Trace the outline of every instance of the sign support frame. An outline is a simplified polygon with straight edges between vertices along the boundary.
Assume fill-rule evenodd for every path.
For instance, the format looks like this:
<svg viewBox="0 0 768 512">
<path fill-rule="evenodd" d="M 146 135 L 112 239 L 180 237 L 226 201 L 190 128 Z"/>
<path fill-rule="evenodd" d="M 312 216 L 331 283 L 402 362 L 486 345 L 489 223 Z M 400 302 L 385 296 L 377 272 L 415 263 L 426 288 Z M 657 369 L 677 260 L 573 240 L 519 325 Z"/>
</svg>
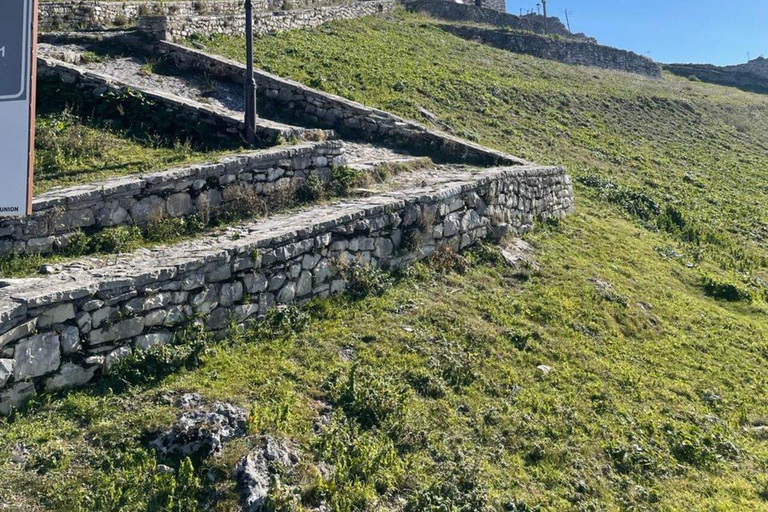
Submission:
<svg viewBox="0 0 768 512">
<path fill-rule="evenodd" d="M 38 4 L 39 0 L 32 0 L 32 22 L 30 41 L 31 46 L 30 71 L 29 118 L 29 132 L 27 186 L 27 208 L 26 215 L 32 215 L 34 187 L 35 153 L 36 116 L 37 84 L 37 62 L 38 18 Z"/>
</svg>

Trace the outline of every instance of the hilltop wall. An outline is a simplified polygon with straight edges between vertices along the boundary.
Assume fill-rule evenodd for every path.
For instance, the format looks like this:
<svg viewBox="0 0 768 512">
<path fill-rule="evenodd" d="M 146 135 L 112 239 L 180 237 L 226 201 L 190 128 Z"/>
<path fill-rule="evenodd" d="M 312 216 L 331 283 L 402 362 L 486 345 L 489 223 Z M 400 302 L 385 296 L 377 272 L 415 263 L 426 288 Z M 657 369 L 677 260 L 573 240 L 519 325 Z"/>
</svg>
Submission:
<svg viewBox="0 0 768 512">
<path fill-rule="evenodd" d="M 254 34 L 261 35 L 295 29 L 306 29 L 315 27 L 334 20 L 359 18 L 366 16 L 383 14 L 394 10 L 398 4 L 393 0 L 375 1 L 374 0 L 330 7 L 324 7 L 309 9 L 255 13 L 253 19 Z M 245 31 L 245 18 L 241 15 L 224 14 L 226 15 L 183 15 L 161 16 L 140 16 L 138 22 L 139 29 L 157 39 L 171 41 L 182 40 L 193 35 L 207 36 L 216 34 L 233 35 L 242 35 Z"/>
<path fill-rule="evenodd" d="M 134 25 L 140 16 L 161 15 L 195 16 L 200 15 L 235 15 L 244 13 L 244 0 L 210 0 L 176 1 L 169 2 L 158 0 L 119 2 L 83 0 L 50 1 L 39 2 L 39 27 L 41 31 L 94 29 L 101 29 Z M 317 7 L 338 4 L 340 0 L 252 0 L 255 11 L 269 11 Z"/>
<path fill-rule="evenodd" d="M 488 29 L 471 26 L 443 25 L 442 29 L 459 37 L 489 45 L 505 50 L 569 64 L 589 66 L 640 74 L 656 78 L 661 77 L 661 67 L 650 59 L 632 52 L 601 45 L 586 41 L 556 38 L 523 32 L 513 32 L 501 29 Z"/>
<path fill-rule="evenodd" d="M 687 78 L 694 78 L 701 81 L 718 85 L 735 87 L 745 91 L 768 94 L 768 77 L 762 75 L 759 67 L 753 67 L 746 65 L 723 67 L 705 64 L 666 64 L 664 69 L 676 75 Z M 768 76 L 768 68 L 764 72 Z"/>
<path fill-rule="evenodd" d="M 483 23 L 516 30 L 522 30 L 544 34 L 544 16 L 525 16 L 521 17 L 505 12 L 505 9 L 498 9 L 470 4 L 455 3 L 443 0 L 403 0 L 408 9 L 426 13 L 437 18 L 449 21 Z M 571 34 L 563 23 L 556 17 L 548 17 L 547 22 L 548 34 L 580 39 L 588 39 L 582 34 Z"/>
</svg>

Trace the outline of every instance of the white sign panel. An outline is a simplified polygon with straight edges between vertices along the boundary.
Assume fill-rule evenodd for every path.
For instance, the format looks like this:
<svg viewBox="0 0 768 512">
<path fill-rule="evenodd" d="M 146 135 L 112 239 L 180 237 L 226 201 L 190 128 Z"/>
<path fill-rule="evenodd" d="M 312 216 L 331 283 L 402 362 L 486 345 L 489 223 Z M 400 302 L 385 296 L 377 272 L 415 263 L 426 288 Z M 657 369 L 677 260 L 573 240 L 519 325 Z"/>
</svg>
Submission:
<svg viewBox="0 0 768 512">
<path fill-rule="evenodd" d="M 36 5 L 34 0 L 0 0 L 0 216 L 19 216 L 31 213 L 31 197 L 33 158 L 34 85 L 32 81 L 32 74 L 34 70 Z"/>
</svg>

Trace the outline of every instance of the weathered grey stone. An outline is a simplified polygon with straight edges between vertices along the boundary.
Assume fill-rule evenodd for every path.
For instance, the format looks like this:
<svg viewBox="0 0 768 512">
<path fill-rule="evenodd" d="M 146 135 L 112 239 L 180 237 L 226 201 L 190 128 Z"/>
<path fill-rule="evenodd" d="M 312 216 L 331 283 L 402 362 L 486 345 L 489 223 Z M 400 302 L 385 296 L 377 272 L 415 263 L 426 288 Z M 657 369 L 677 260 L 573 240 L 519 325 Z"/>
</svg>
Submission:
<svg viewBox="0 0 768 512">
<path fill-rule="evenodd" d="M 35 333 L 37 328 L 38 318 L 34 318 L 15 327 L 4 334 L 0 335 L 0 349 L 12 342 Z"/>
<path fill-rule="evenodd" d="M 59 336 L 54 333 L 47 333 L 37 335 L 21 340 L 17 345 L 15 350 L 14 377 L 16 381 L 24 380 L 29 378 L 41 376 L 47 373 L 54 371 L 59 367 L 60 361 L 60 345 Z"/>
<path fill-rule="evenodd" d="M 158 196 L 150 196 L 139 201 L 131 207 L 131 217 L 133 221 L 140 224 L 144 224 L 150 221 L 161 219 L 164 213 L 165 200 Z"/>
<path fill-rule="evenodd" d="M 252 294 L 256 293 L 260 293 L 266 290 L 268 283 L 266 277 L 262 274 L 246 274 L 243 278 L 245 288 L 248 292 Z"/>
<path fill-rule="evenodd" d="M 73 303 L 67 303 L 65 304 L 60 304 L 52 308 L 47 309 L 43 312 L 42 312 L 38 318 L 38 327 L 41 329 L 52 325 L 62 323 L 68 320 L 75 318 L 75 313 Z"/>
<path fill-rule="evenodd" d="M 14 372 L 14 361 L 11 359 L 0 359 L 0 388 L 4 387 L 7 382 L 11 376 Z"/>
<path fill-rule="evenodd" d="M 145 326 L 143 317 L 138 317 L 118 322 L 106 328 L 99 329 L 95 329 L 89 333 L 89 341 L 90 345 L 97 345 L 113 341 L 122 340 L 137 336 L 141 334 Z"/>
<path fill-rule="evenodd" d="M 87 368 L 71 363 L 64 363 L 56 374 L 49 378 L 45 382 L 45 391 L 56 391 L 84 385 L 91 381 L 95 374 L 97 367 L 91 366 Z"/>
<path fill-rule="evenodd" d="M 167 199 L 166 208 L 167 213 L 172 217 L 177 217 L 190 214 L 193 210 L 193 204 L 190 195 L 186 193 L 179 193 L 171 196 Z"/>
<path fill-rule="evenodd" d="M 81 344 L 80 331 L 77 327 L 71 326 L 66 326 L 61 333 L 61 341 L 60 341 L 62 353 L 67 354 L 72 354 L 81 350 L 82 346 Z"/>
<path fill-rule="evenodd" d="M 312 273 L 306 270 L 301 272 L 297 281 L 296 286 L 296 296 L 303 297 L 309 295 L 312 291 Z"/>
<path fill-rule="evenodd" d="M 111 369 L 117 364 L 121 361 L 128 357 L 132 354 L 131 348 L 127 346 L 123 346 L 116 349 L 106 355 L 104 359 L 104 367 L 107 372 Z"/>
<path fill-rule="evenodd" d="M 136 348 L 142 350 L 147 350 L 156 346 L 168 345 L 173 339 L 173 334 L 168 331 L 160 331 L 136 337 L 135 344 Z"/>
<path fill-rule="evenodd" d="M 99 328 L 105 321 L 115 319 L 119 313 L 119 309 L 114 307 L 104 307 L 93 312 L 91 316 L 92 316 L 92 328 Z"/>
<path fill-rule="evenodd" d="M 243 286 L 241 282 L 237 281 L 233 283 L 226 283 L 222 285 L 221 290 L 219 304 L 223 307 L 229 307 L 233 304 L 240 301 L 243 297 Z"/>
<path fill-rule="evenodd" d="M 280 303 L 287 303 L 291 302 L 295 299 L 296 293 L 296 286 L 293 282 L 289 282 L 278 292 L 276 300 Z"/>
<path fill-rule="evenodd" d="M 0 393 L 0 415 L 9 415 L 11 411 L 21 405 L 36 394 L 34 383 L 30 382 L 18 382 L 10 388 Z"/>
</svg>

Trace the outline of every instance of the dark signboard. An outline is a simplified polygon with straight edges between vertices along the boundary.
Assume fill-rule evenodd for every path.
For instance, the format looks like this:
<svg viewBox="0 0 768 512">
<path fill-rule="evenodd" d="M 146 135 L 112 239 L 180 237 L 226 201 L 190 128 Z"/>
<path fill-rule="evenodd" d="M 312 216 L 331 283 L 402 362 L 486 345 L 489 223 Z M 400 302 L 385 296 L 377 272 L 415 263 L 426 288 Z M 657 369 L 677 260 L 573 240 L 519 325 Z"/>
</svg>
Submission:
<svg viewBox="0 0 768 512">
<path fill-rule="evenodd" d="M 30 8 L 31 0 L 0 0 L 0 101 L 24 100 L 27 95 L 28 71 L 28 55 L 30 43 L 29 39 L 32 28 L 30 20 Z"/>
</svg>

